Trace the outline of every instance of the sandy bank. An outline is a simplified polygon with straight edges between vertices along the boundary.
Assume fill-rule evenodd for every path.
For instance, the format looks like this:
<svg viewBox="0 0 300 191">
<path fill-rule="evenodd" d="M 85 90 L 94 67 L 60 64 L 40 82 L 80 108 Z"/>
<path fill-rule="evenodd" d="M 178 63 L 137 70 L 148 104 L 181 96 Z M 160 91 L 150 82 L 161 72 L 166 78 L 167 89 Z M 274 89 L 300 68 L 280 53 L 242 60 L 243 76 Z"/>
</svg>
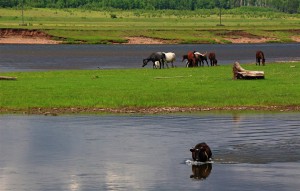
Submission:
<svg viewBox="0 0 300 191">
<path fill-rule="evenodd" d="M 42 31 L 38 30 L 16 29 L 0 29 L 0 44 L 59 44 L 63 43 L 63 40 L 54 40 L 54 37 Z M 253 35 L 243 31 L 231 31 L 224 34 L 218 34 L 223 38 L 229 42 L 234 43 L 265 43 L 278 40 L 274 38 L 269 38 Z M 138 36 L 134 37 L 124 37 L 128 40 L 125 44 L 178 44 L 177 40 L 167 40 L 145 37 Z M 300 42 L 300 37 L 296 35 L 292 36 L 292 40 L 296 42 Z M 215 40 L 218 42 L 220 40 Z"/>
<path fill-rule="evenodd" d="M 53 37 L 49 35 L 44 32 L 37 30 L 32 30 L 14 29 L 0 29 L 0 44 L 59 44 L 63 41 L 53 40 Z"/>
</svg>

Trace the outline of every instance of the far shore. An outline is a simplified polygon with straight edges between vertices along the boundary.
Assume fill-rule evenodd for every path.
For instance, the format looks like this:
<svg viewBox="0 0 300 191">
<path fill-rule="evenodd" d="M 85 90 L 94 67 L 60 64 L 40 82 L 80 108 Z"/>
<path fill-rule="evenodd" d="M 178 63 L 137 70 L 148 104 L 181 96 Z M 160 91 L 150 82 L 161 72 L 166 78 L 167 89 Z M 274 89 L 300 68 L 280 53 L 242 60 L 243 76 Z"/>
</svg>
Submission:
<svg viewBox="0 0 300 191">
<path fill-rule="evenodd" d="M 53 40 L 55 38 L 41 31 L 37 30 L 28 30 L 24 29 L 24 30 L 20 29 L 16 30 L 5 30 L 5 29 L 1 32 L 0 28 L 0 44 L 62 44 L 65 42 L 62 40 Z M 179 43 L 175 40 L 170 41 L 161 39 L 145 37 L 137 36 L 133 37 L 126 37 L 127 41 L 126 43 L 111 42 L 114 44 L 177 44 Z M 227 37 L 226 40 L 231 43 L 266 43 L 277 39 L 255 36 L 251 36 L 243 35 L 238 38 L 234 37 Z M 292 38 L 294 42 L 300 42 L 300 37 L 295 36 Z"/>
</svg>

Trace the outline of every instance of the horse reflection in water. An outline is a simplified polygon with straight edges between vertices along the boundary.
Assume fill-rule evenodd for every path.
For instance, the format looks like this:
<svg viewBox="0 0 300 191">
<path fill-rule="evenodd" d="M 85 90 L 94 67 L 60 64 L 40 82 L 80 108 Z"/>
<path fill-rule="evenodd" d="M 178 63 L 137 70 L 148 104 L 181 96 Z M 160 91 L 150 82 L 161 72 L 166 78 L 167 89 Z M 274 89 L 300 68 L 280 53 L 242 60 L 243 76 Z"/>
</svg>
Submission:
<svg viewBox="0 0 300 191">
<path fill-rule="evenodd" d="M 212 164 L 210 163 L 204 163 L 206 164 L 196 165 L 192 165 L 192 175 L 190 175 L 190 179 L 191 178 L 198 180 L 203 180 L 207 178 L 210 174 L 212 169 Z"/>
</svg>

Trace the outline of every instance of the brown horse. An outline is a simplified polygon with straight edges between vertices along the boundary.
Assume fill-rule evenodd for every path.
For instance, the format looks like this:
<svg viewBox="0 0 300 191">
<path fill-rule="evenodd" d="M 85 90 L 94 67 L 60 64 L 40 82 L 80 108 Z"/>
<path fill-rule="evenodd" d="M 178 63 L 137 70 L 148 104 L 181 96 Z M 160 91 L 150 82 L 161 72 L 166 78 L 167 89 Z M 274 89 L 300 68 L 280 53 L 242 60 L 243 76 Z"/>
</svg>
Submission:
<svg viewBox="0 0 300 191">
<path fill-rule="evenodd" d="M 208 57 L 210 61 L 210 65 L 213 66 L 217 66 L 217 61 L 216 56 L 214 52 L 210 52 L 212 53 L 209 53 Z"/>
<path fill-rule="evenodd" d="M 189 150 L 192 152 L 192 157 L 194 161 L 198 161 L 203 162 L 209 161 L 212 156 L 212 153 L 209 147 L 206 143 L 203 142 L 198 144 L 193 148 Z"/>
<path fill-rule="evenodd" d="M 195 51 L 192 52 L 191 50 L 189 53 L 188 51 L 187 58 L 188 62 L 187 63 L 187 67 L 196 67 L 197 65 L 197 61 L 195 55 L 194 56 Z"/>
<path fill-rule="evenodd" d="M 258 64 L 260 67 L 260 62 L 262 59 L 262 63 L 263 67 L 265 64 L 265 60 L 264 53 L 262 51 L 257 51 L 256 54 L 256 66 Z"/>
</svg>

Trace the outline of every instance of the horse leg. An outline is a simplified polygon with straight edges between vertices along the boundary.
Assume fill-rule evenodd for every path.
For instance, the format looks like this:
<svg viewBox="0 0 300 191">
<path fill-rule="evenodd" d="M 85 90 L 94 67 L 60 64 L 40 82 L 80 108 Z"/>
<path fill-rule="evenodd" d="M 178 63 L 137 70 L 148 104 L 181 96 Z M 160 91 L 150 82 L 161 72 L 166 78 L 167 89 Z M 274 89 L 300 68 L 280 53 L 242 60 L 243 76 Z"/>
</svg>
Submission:
<svg viewBox="0 0 300 191">
<path fill-rule="evenodd" d="M 164 65 L 165 63 L 163 58 L 161 61 L 163 68 L 164 70 Z"/>
<path fill-rule="evenodd" d="M 158 68 L 161 69 L 162 65 L 161 60 L 159 60 L 160 67 Z"/>
<path fill-rule="evenodd" d="M 167 68 L 169 68 L 168 63 L 167 61 L 166 64 Z"/>
<path fill-rule="evenodd" d="M 154 60 L 153 63 L 153 69 L 157 69 L 155 62 Z"/>
<path fill-rule="evenodd" d="M 164 60 L 162 59 L 159 60 L 160 65 L 160 69 L 163 68 L 164 70 Z"/>
<path fill-rule="evenodd" d="M 208 62 L 209 61 L 205 60 L 207 64 L 208 68 L 209 66 Z"/>
</svg>

